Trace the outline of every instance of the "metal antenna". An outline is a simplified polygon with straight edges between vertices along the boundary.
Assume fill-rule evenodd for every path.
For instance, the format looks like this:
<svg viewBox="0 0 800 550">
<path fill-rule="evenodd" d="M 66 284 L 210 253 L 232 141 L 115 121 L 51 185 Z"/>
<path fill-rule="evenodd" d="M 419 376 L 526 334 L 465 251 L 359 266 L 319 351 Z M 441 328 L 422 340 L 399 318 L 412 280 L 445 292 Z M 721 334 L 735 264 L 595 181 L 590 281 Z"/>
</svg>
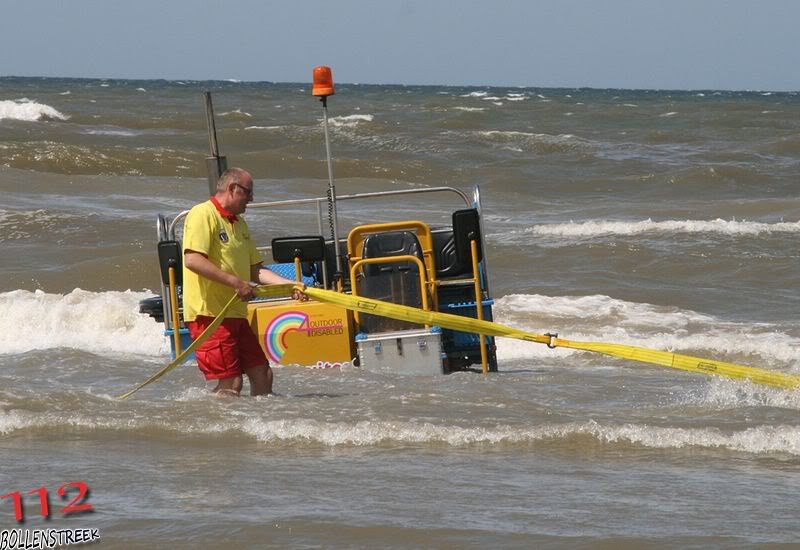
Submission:
<svg viewBox="0 0 800 550">
<path fill-rule="evenodd" d="M 336 273 L 334 277 L 335 281 L 339 282 L 343 281 L 343 263 L 338 234 L 338 218 L 336 206 L 336 195 L 330 146 L 327 101 L 327 97 L 335 93 L 331 69 L 325 66 L 320 66 L 313 69 L 313 80 L 312 95 L 320 98 L 323 108 L 323 123 L 329 181 L 327 196 L 329 213 L 329 222 L 336 258 Z"/>
</svg>

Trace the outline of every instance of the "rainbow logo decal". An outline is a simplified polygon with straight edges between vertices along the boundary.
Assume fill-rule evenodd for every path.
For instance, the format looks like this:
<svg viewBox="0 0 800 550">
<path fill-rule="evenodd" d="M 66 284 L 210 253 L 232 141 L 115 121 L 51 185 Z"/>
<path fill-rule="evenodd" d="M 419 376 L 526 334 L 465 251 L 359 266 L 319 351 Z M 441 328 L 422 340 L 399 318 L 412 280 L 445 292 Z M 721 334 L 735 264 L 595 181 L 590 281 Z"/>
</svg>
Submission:
<svg viewBox="0 0 800 550">
<path fill-rule="evenodd" d="M 269 324 L 266 329 L 264 338 L 268 357 L 271 362 L 279 363 L 287 351 L 286 336 L 289 332 L 296 331 L 308 331 L 308 315 L 298 311 L 290 311 L 275 317 Z"/>
</svg>

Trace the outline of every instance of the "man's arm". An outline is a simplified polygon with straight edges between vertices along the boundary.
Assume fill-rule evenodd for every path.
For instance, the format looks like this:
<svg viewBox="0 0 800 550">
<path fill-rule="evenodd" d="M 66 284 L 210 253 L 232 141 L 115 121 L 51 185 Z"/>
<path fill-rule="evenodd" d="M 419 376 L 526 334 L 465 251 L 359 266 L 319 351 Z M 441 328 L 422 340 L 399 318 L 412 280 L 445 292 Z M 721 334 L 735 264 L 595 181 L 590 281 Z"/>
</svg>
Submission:
<svg viewBox="0 0 800 550">
<path fill-rule="evenodd" d="M 258 282 L 262 284 L 303 284 L 293 280 L 287 279 L 279 275 L 267 268 L 263 268 L 263 264 L 259 263 L 251 266 L 251 278 L 254 282 Z M 296 300 L 307 301 L 308 297 L 303 292 L 296 288 L 292 291 L 292 298 Z"/>
<path fill-rule="evenodd" d="M 187 249 L 184 252 L 184 265 L 193 272 L 201 276 L 216 282 L 233 288 L 241 299 L 246 301 L 255 297 L 255 293 L 253 288 L 248 282 L 238 278 L 234 275 L 227 273 L 215 265 L 202 253 Z"/>
<path fill-rule="evenodd" d="M 259 263 L 251 266 L 251 280 L 258 283 L 267 285 L 272 284 L 295 284 L 296 281 L 285 278 L 267 268 L 263 268 L 263 264 Z"/>
</svg>

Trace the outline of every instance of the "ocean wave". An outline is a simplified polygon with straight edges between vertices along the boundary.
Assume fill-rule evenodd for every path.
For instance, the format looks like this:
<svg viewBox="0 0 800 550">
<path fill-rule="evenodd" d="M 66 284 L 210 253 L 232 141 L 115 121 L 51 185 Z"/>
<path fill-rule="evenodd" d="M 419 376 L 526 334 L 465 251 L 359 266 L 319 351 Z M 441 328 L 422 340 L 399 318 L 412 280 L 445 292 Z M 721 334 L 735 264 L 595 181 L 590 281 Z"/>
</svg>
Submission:
<svg viewBox="0 0 800 550">
<path fill-rule="evenodd" d="M 522 230 L 512 231 L 498 237 L 503 238 L 517 234 L 577 238 L 615 236 L 628 236 L 649 233 L 710 233 L 730 235 L 755 236 L 764 234 L 800 232 L 800 222 L 778 222 L 772 223 L 718 219 L 710 220 L 672 220 L 654 221 L 650 218 L 641 221 L 631 222 L 600 220 L 538 225 Z"/>
<path fill-rule="evenodd" d="M 674 307 L 628 302 L 602 295 L 553 297 L 540 295 L 514 294 L 497 299 L 494 312 L 497 322 L 535 333 L 557 332 L 564 338 L 583 341 L 609 342 L 736 362 L 745 362 L 755 367 L 795 371 L 800 368 L 798 360 L 799 339 L 784 332 L 776 325 L 722 321 L 701 313 Z M 550 364 L 559 365 L 558 361 L 582 352 L 559 348 L 552 350 L 543 345 L 506 339 L 497 339 L 497 358 L 502 361 L 517 361 L 529 359 L 546 359 Z"/>
<path fill-rule="evenodd" d="M 22 290 L 0 293 L 0 311 L 4 312 L 0 319 L 0 355 L 12 355 L 37 350 L 64 348 L 77 349 L 103 355 L 114 355 L 122 353 L 152 356 L 164 355 L 168 350 L 163 333 L 163 326 L 148 316 L 138 313 L 138 304 L 141 299 L 152 296 L 152 293 L 127 291 L 92 292 L 76 289 L 67 294 L 51 294 L 38 290 L 34 292 Z"/>
<path fill-rule="evenodd" d="M 588 148 L 592 146 L 590 141 L 575 136 L 571 134 L 560 134 L 556 135 L 515 131 L 490 130 L 473 132 L 474 134 L 492 143 L 513 148 L 519 151 L 530 151 L 547 153 L 552 152 L 558 153 Z"/>
<path fill-rule="evenodd" d="M 222 117 L 243 118 L 252 118 L 253 114 L 240 110 L 242 109 L 236 109 L 234 110 L 220 113 L 218 116 Z"/>
<path fill-rule="evenodd" d="M 333 117 L 328 120 L 330 124 L 335 127 L 354 127 L 362 122 L 371 122 L 374 120 L 374 116 L 370 114 L 352 114 L 354 115 L 349 115 Z"/>
<path fill-rule="evenodd" d="M 33 121 L 60 120 L 66 120 L 70 118 L 49 105 L 39 103 L 35 101 L 24 98 L 19 100 L 6 100 L 0 101 L 0 120 L 8 119 L 10 120 Z"/>
<path fill-rule="evenodd" d="M 718 410 L 737 409 L 744 407 L 768 407 L 795 410 L 800 410 L 800 392 L 789 390 L 767 390 L 762 386 L 744 381 L 737 381 L 720 378 L 712 378 L 702 387 L 678 398 L 678 404 L 696 407 L 713 408 Z"/>
<path fill-rule="evenodd" d="M 88 135 L 101 135 L 108 136 L 127 137 L 131 137 L 143 134 L 143 132 L 119 128 L 88 128 L 81 131 L 81 133 Z"/>
<path fill-rule="evenodd" d="M 282 126 L 260 126 L 254 125 L 252 126 L 248 126 L 243 129 L 248 130 L 280 130 L 286 127 Z"/>
<path fill-rule="evenodd" d="M 65 231 L 73 231 L 82 223 L 94 221 L 95 212 L 88 215 L 69 212 L 44 209 L 17 211 L 13 211 L 0 209 L 0 242 L 29 239 L 36 236 L 47 235 L 52 241 L 56 235 L 63 235 Z"/>
<path fill-rule="evenodd" d="M 80 414 L 36 413 L 12 410 L 0 412 L 0 434 L 7 435 L 21 431 L 58 429 L 132 431 L 162 430 L 183 435 L 209 435 L 239 433 L 263 443 L 281 443 L 322 445 L 328 447 L 353 446 L 359 447 L 392 444 L 428 444 L 461 447 L 476 445 L 527 445 L 551 441 L 590 440 L 609 445 L 635 445 L 657 449 L 681 449 L 685 448 L 720 449 L 757 454 L 780 454 L 800 455 L 800 427 L 784 425 L 754 427 L 739 431 L 723 431 L 717 428 L 686 428 L 664 427 L 641 424 L 606 425 L 593 421 L 552 424 L 530 427 L 506 425 L 471 427 L 423 422 L 369 420 L 354 422 L 335 422 L 307 419 L 270 420 L 259 418 L 233 419 L 217 422 L 187 421 L 179 419 L 158 421 L 145 418 L 95 418 Z"/>
<path fill-rule="evenodd" d="M 127 148 L 104 143 L 96 146 L 76 145 L 53 141 L 34 141 L 24 142 L 23 141 L 0 143 L 1 157 L 0 164 L 16 169 L 65 174 L 138 175 L 172 176 L 176 175 L 200 177 L 202 154 L 198 152 L 186 152 L 168 148 L 144 147 Z"/>
<path fill-rule="evenodd" d="M 250 418 L 243 423 L 242 430 L 262 442 L 286 441 L 319 443 L 328 446 L 352 445 L 361 446 L 387 443 L 446 444 L 453 446 L 463 446 L 477 444 L 527 444 L 549 440 L 566 440 L 587 436 L 600 442 L 610 444 L 636 444 L 651 448 L 683 448 L 687 447 L 722 448 L 753 453 L 768 453 L 781 452 L 795 455 L 800 454 L 800 426 L 767 426 L 751 428 L 740 432 L 725 433 L 715 428 L 700 428 L 696 429 L 660 427 L 641 424 L 603 425 L 594 421 L 526 427 L 512 426 L 468 427 L 409 422 L 364 421 L 353 423 L 341 423 L 310 420 L 264 420 Z"/>
<path fill-rule="evenodd" d="M 744 325 L 737 330 L 711 330 L 711 334 L 686 335 L 683 331 L 663 332 L 649 336 L 631 330 L 610 325 L 599 326 L 588 329 L 553 322 L 528 331 L 540 334 L 555 332 L 563 338 L 578 341 L 603 342 L 627 345 L 686 355 L 726 361 L 753 367 L 793 374 L 800 372 L 800 364 L 797 359 L 800 341 L 784 334 L 750 333 Z M 560 368 L 567 364 L 574 365 L 574 357 L 581 355 L 593 360 L 593 365 L 601 361 L 604 365 L 629 366 L 657 369 L 662 368 L 635 362 L 629 362 L 595 353 L 563 348 L 551 349 L 541 344 L 500 338 L 496 340 L 498 360 L 502 363 L 536 361 L 537 367 Z"/>
</svg>

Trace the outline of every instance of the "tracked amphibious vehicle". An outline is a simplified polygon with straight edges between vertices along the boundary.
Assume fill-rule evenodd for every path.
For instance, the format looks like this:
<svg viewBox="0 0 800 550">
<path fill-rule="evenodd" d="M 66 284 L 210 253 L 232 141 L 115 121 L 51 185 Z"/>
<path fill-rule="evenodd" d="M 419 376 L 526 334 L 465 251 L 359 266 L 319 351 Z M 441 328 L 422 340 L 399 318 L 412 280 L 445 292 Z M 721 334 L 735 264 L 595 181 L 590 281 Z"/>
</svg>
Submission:
<svg viewBox="0 0 800 550">
<path fill-rule="evenodd" d="M 268 265 L 269 269 L 310 286 L 423 309 L 492 321 L 492 304 L 487 265 L 484 255 L 480 192 L 477 186 L 468 193 L 450 186 L 337 195 L 333 178 L 328 131 L 327 98 L 335 92 L 329 68 L 319 66 L 314 72 L 313 95 L 322 99 L 329 182 L 327 193 L 322 197 L 248 204 L 249 220 L 275 209 L 308 205 L 310 216 L 315 216 L 320 235 L 281 235 L 261 242 L 254 236 L 263 255 L 271 254 L 275 263 Z M 271 363 L 325 368 L 356 364 L 368 370 L 431 375 L 473 368 L 485 371 L 497 371 L 494 338 L 350 311 L 337 305 L 315 301 L 301 302 L 288 299 L 262 299 L 248 303 L 248 319 Z M 161 296 L 140 303 L 141 311 L 163 321 L 175 356 L 191 342 L 180 318 L 180 294 L 182 255 L 178 234 L 188 210 L 171 216 L 158 215 L 157 235 L 162 277 Z M 441 227 L 410 219 L 348 227 L 346 235 L 340 239 L 337 206 L 353 202 L 380 211 L 385 201 L 409 200 L 409 196 L 433 193 L 453 198 L 452 225 Z M 228 161 L 219 152 L 210 93 L 205 96 L 211 154 L 207 162 L 210 194 Z M 322 236 L 326 224 L 330 234 Z"/>
<path fill-rule="evenodd" d="M 483 242 L 480 190 L 476 187 L 469 195 L 453 186 L 371 192 L 337 196 L 334 182 L 328 132 L 327 98 L 334 92 L 329 68 L 315 68 L 313 94 L 322 100 L 329 180 L 326 196 L 250 204 L 251 217 L 265 210 L 306 205 L 315 210 L 319 235 L 284 235 L 262 243 L 261 250 L 271 253 L 275 263 L 268 268 L 306 285 L 305 294 L 315 299 L 304 303 L 285 298 L 297 285 L 268 285 L 255 290 L 264 299 L 248 303 L 248 321 L 272 363 L 326 368 L 355 363 L 368 370 L 396 373 L 431 375 L 472 368 L 480 363 L 481 372 L 497 371 L 494 337 L 507 337 L 557 347 L 568 348 L 695 373 L 732 378 L 784 389 L 800 388 L 800 376 L 706 358 L 624 344 L 570 340 L 551 333 L 537 334 L 492 322 L 492 299 Z M 222 321 L 225 312 L 237 299 L 235 295 L 197 341 L 190 343 L 181 322 L 179 301 L 182 252 L 176 233 L 188 211 L 169 218 L 159 214 L 157 224 L 158 247 L 162 276 L 161 297 L 141 303 L 141 310 L 163 319 L 172 341 L 175 360 L 121 398 L 126 398 L 179 365 Z M 366 212 L 385 210 L 385 200 L 411 201 L 413 194 L 443 193 L 455 198 L 450 225 L 437 228 L 415 218 L 355 225 L 340 239 L 337 204 L 358 201 L 370 205 Z M 218 151 L 211 97 L 205 94 L 211 153 L 207 163 L 210 194 L 228 162 Z M 323 236 L 323 208 L 326 204 L 329 235 Z"/>
</svg>

